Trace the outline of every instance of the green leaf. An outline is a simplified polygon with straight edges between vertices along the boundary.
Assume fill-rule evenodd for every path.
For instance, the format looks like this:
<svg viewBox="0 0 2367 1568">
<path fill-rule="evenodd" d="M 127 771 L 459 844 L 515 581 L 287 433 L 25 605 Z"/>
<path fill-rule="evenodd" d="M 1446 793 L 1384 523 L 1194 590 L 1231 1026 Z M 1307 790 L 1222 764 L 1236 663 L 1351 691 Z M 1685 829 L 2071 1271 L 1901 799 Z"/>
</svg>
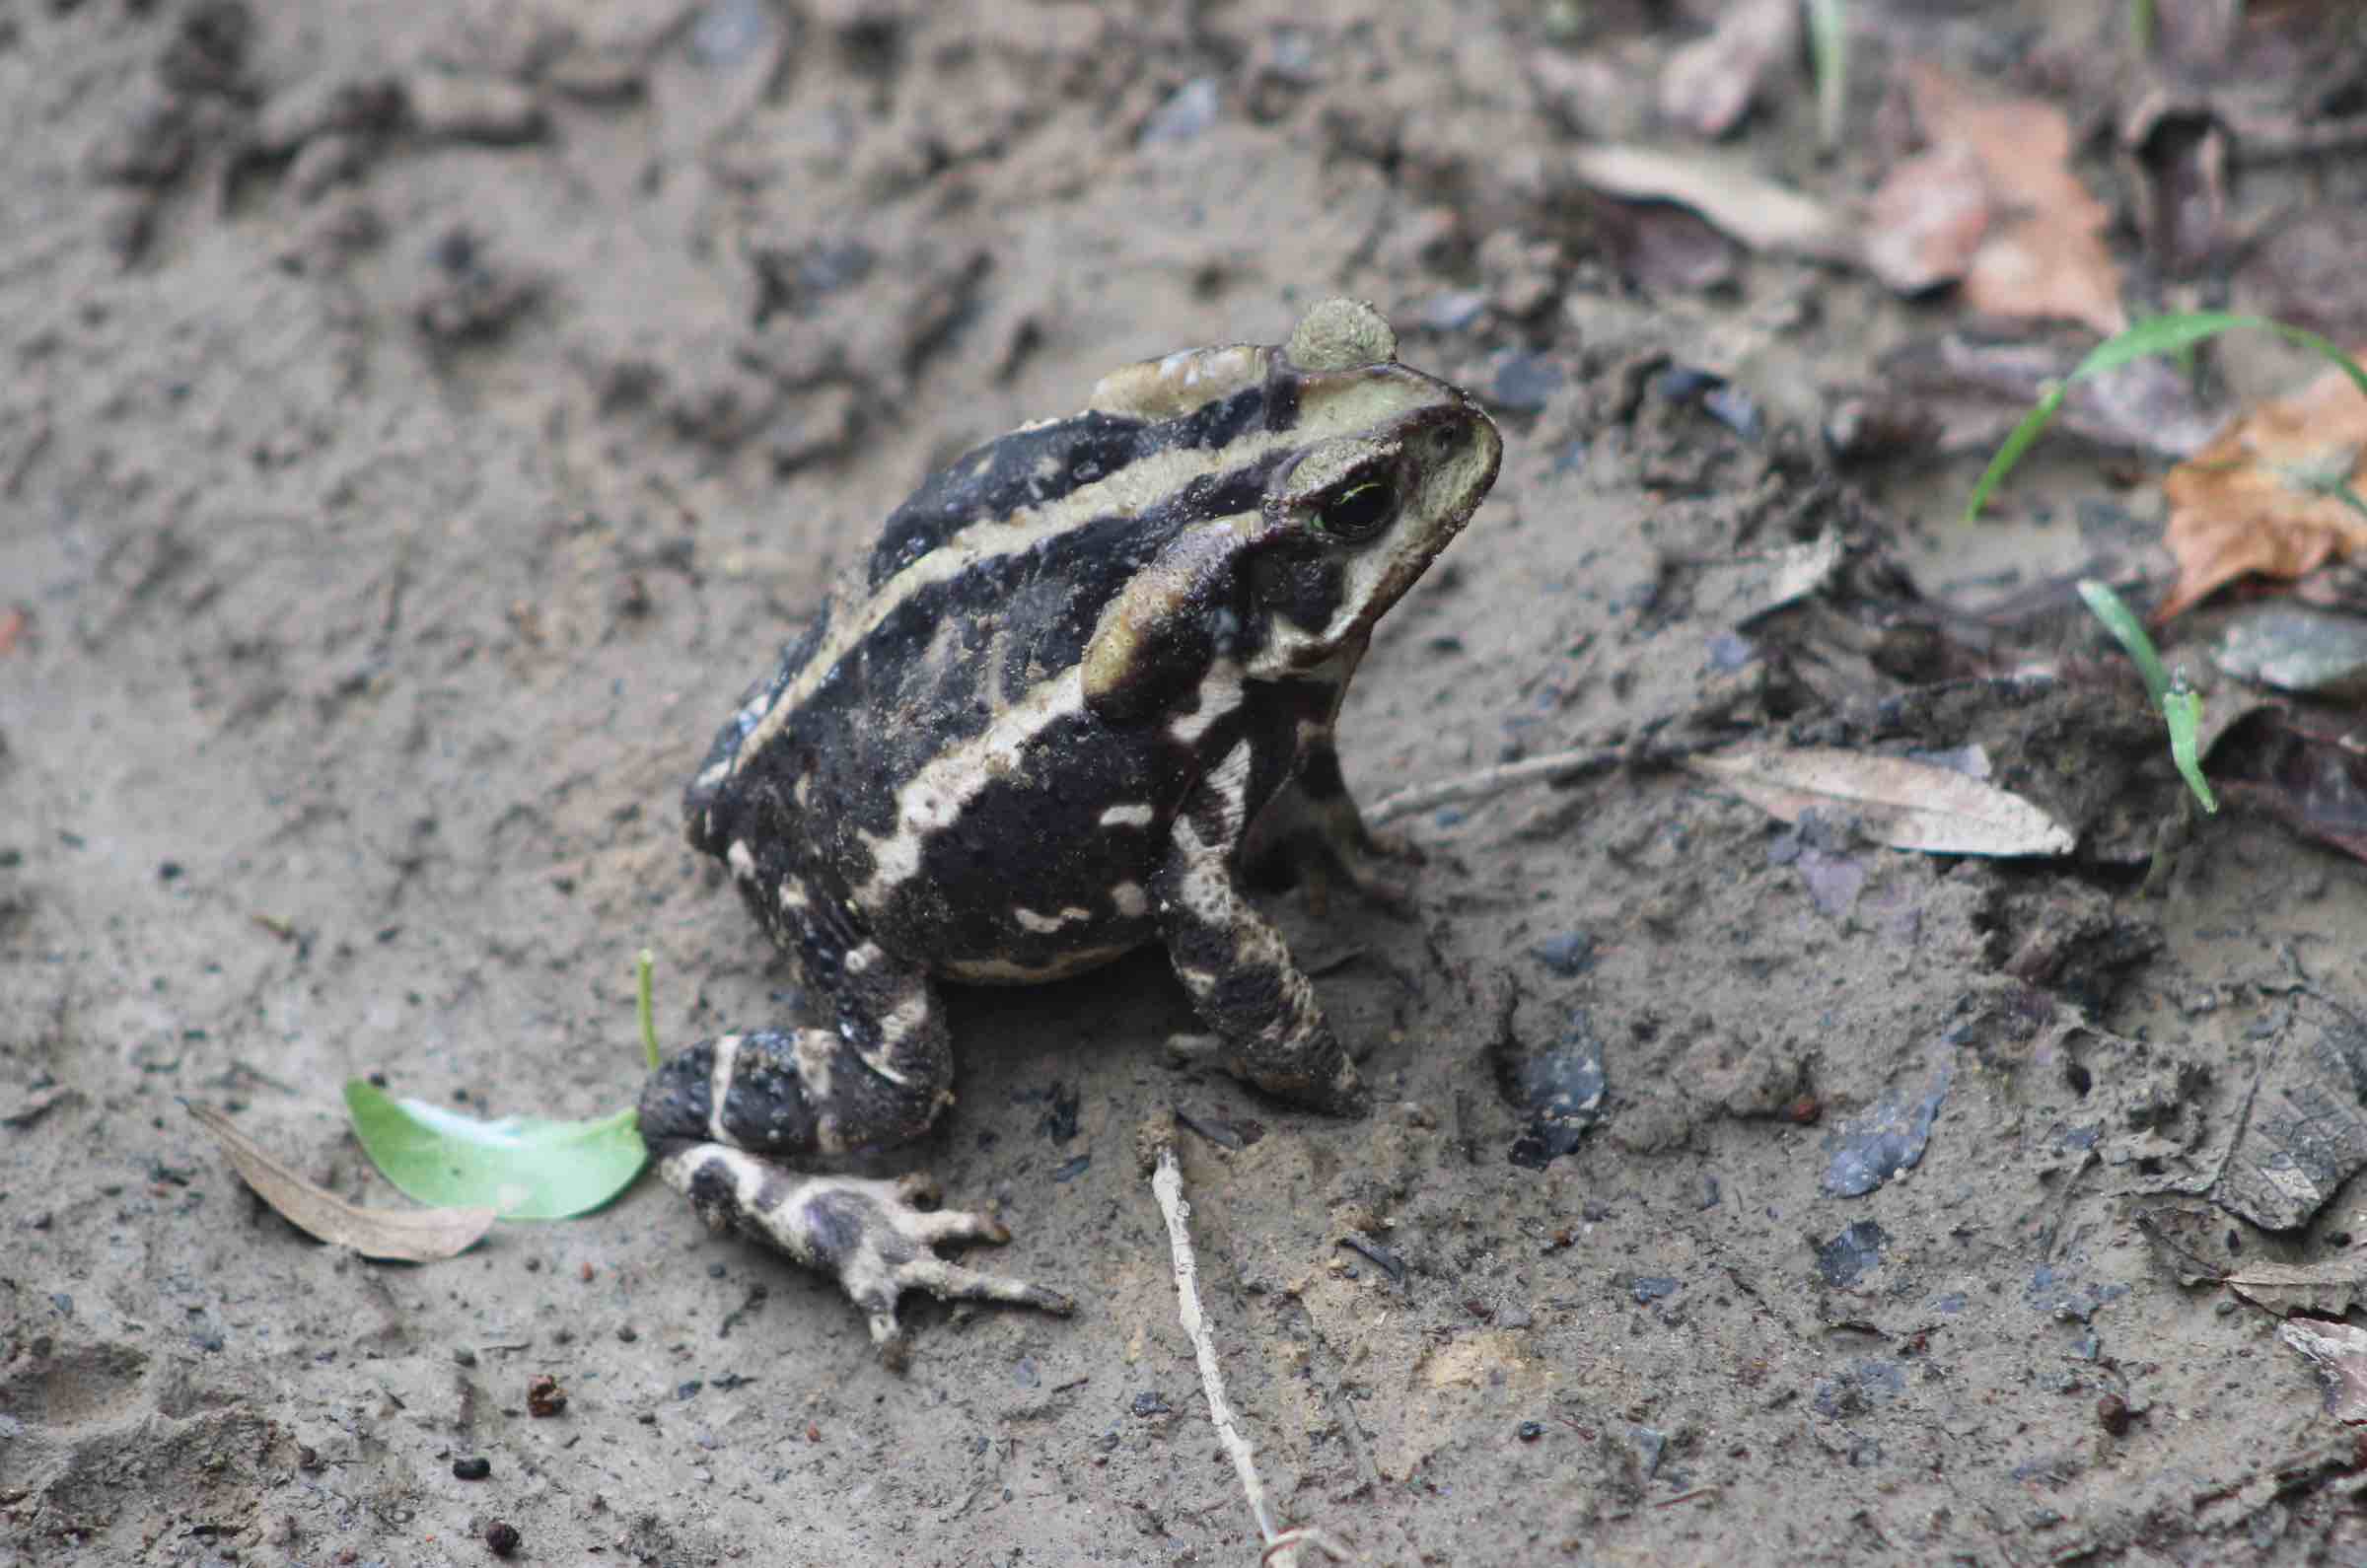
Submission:
<svg viewBox="0 0 2367 1568">
<path fill-rule="evenodd" d="M 1993 490 L 2052 419 L 2073 382 L 2154 355 L 2179 355 L 2210 337 L 2234 328 L 2255 328 L 2268 331 L 2313 351 L 2341 371 L 2363 394 L 2367 394 L 2367 370 L 2331 341 L 2316 333 L 2262 317 L 2220 312 L 2170 313 L 2144 320 L 2094 347 L 2062 381 L 2051 387 L 2010 434 L 1979 478 L 1967 505 L 1966 521 L 1975 520 Z"/>
<path fill-rule="evenodd" d="M 593 1121 L 570 1122 L 519 1116 L 486 1122 L 414 1100 L 397 1100 L 358 1078 L 347 1082 L 343 1094 L 359 1139 L 375 1165 L 399 1191 L 425 1204 L 490 1206 L 506 1219 L 559 1219 L 587 1212 L 609 1202 L 632 1180 L 649 1158 L 632 1107 Z"/>
<path fill-rule="evenodd" d="M 2107 583 L 2090 579 L 2078 582 L 2078 592 L 2090 609 L 2119 641 L 2134 662 L 2151 698 L 2166 722 L 2173 761 L 2205 812 L 2216 814 L 2216 799 L 2202 775 L 2197 748 L 2202 709 L 2200 696 L 2166 670 L 2151 639 L 2138 617 Z"/>
</svg>

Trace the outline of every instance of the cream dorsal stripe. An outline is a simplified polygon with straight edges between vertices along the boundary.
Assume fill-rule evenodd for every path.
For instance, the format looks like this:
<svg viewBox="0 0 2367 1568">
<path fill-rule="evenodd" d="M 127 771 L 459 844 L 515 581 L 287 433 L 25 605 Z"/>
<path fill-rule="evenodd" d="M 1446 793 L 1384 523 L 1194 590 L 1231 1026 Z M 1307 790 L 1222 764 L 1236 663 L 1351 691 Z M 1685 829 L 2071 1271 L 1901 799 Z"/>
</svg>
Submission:
<svg viewBox="0 0 2367 1568">
<path fill-rule="evenodd" d="M 897 572 L 871 595 L 859 617 L 834 615 L 822 641 L 790 683 L 743 738 L 734 755 L 700 782 L 712 785 L 760 751 L 834 674 L 845 657 L 864 644 L 913 594 L 957 579 L 986 559 L 1023 554 L 1088 521 L 1112 516 L 1136 517 L 1210 471 L 1207 448 L 1158 444 L 1143 456 L 1051 501 L 973 523 Z M 1354 376 L 1300 375 L 1298 416 L 1286 430 L 1243 432 L 1222 448 L 1227 467 L 1245 467 L 1338 432 L 1362 428 L 1386 413 L 1398 390 L 1369 379 L 1373 366 Z M 1169 389 L 1180 418 L 1245 387 L 1192 369 L 1202 358 L 1243 354 L 1261 371 L 1271 363 L 1268 350 L 1236 347 L 1172 356 L 1106 377 L 1101 392 L 1129 376 Z M 1157 401 L 1148 392 L 1127 392 L 1134 408 Z M 1193 399 L 1187 402 L 1183 389 L 1193 384 Z"/>
</svg>

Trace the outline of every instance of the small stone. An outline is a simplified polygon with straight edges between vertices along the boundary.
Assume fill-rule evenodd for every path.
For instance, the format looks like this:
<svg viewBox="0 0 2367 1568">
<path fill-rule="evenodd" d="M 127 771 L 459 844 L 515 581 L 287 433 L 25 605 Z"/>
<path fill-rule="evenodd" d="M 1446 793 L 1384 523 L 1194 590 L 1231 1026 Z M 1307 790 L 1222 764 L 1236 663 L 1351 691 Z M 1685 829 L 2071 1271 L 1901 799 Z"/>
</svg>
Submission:
<svg viewBox="0 0 2367 1568">
<path fill-rule="evenodd" d="M 493 1521 L 485 1530 L 486 1546 L 498 1557 L 507 1557 L 513 1554 L 521 1543 L 521 1534 L 515 1527 L 505 1521 Z"/>
<path fill-rule="evenodd" d="M 1591 933 L 1579 930 L 1550 937 L 1533 946 L 1529 954 L 1550 971 L 1561 976 L 1574 977 L 1584 973 L 1593 966 L 1597 941 Z"/>
<path fill-rule="evenodd" d="M 567 1403 L 567 1393 L 551 1375 L 541 1374 L 530 1379 L 526 1397 L 530 1415 L 537 1418 L 547 1418 L 563 1413 Z"/>
<path fill-rule="evenodd" d="M 1417 307 L 1416 318 L 1426 329 L 1439 332 L 1461 331 L 1470 327 L 1487 308 L 1486 296 L 1474 290 L 1448 290 L 1430 296 Z"/>
<path fill-rule="evenodd" d="M 2098 1421 L 2105 1431 L 2116 1438 L 2124 1436 L 2132 1425 L 2133 1413 L 2124 1397 L 2116 1393 L 2107 1393 L 2099 1398 L 2096 1409 Z"/>
<path fill-rule="evenodd" d="M 1196 78 L 1184 85 L 1147 117 L 1138 136 L 1139 146 L 1179 145 L 1194 140 L 1213 124 L 1220 109 L 1220 84 L 1214 76 Z"/>
<path fill-rule="evenodd" d="M 1525 413 L 1542 410 L 1568 380 L 1560 365 L 1546 355 L 1518 350 L 1509 350 L 1497 356 L 1492 363 L 1493 374 L 1486 394 L 1487 400 L 1510 412 Z"/>
</svg>

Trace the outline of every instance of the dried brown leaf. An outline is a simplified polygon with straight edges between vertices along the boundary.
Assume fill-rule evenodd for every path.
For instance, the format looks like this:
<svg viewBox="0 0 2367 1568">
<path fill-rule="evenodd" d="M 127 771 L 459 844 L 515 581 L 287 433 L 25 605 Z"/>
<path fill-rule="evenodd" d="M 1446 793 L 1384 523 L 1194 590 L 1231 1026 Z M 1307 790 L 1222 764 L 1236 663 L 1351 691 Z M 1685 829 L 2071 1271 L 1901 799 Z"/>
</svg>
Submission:
<svg viewBox="0 0 2367 1568">
<path fill-rule="evenodd" d="M 222 1112 L 207 1105 L 188 1105 L 191 1115 L 212 1134 L 239 1175 L 276 1212 L 317 1240 L 349 1247 L 367 1257 L 420 1262 L 453 1257 L 476 1243 L 493 1225 L 496 1212 L 490 1208 L 372 1209 L 350 1204 L 303 1177 L 252 1141 Z"/>
<path fill-rule="evenodd" d="M 1902 294 L 1915 295 L 1964 277 L 1989 226 L 1990 203 L 1980 162 L 1971 146 L 1950 142 L 1900 161 L 1868 202 L 1865 263 L 1882 283 Z"/>
<path fill-rule="evenodd" d="M 1856 818 L 1869 837 L 1891 847 L 1934 853 L 2007 857 L 2063 855 L 2074 847 L 2076 835 L 2037 805 L 1993 785 L 1932 763 L 1836 748 L 1771 748 L 1753 743 L 1691 759 L 1689 766 L 1779 820 L 1790 822 L 1811 809 Z"/>
<path fill-rule="evenodd" d="M 1859 241 L 1839 215 L 1824 204 L 1787 187 L 1724 167 L 1703 155 L 1676 154 L 1630 144 L 1601 143 L 1578 147 L 1568 154 L 1570 169 L 1580 182 L 1606 195 L 1633 201 L 1665 200 L 1692 209 L 1724 233 L 1757 249 L 1844 262 L 1858 259 Z"/>
<path fill-rule="evenodd" d="M 2119 298 L 2119 271 L 2103 240 L 2110 210 L 2089 192 L 2067 166 L 2073 144 L 2069 122 L 2061 110 L 2044 100 L 1992 98 L 1924 61 L 1906 66 L 1907 93 L 1917 121 L 1933 150 L 1966 147 L 1977 159 L 1988 200 L 1989 220 L 1983 240 L 1966 264 L 1962 290 L 1967 303 L 1980 311 L 2006 317 L 2078 321 L 2110 336 L 2127 324 Z"/>
<path fill-rule="evenodd" d="M 2312 1264 L 2300 1265 L 2255 1262 L 2226 1277 L 2224 1282 L 2250 1302 L 2285 1317 L 2297 1313 L 2339 1319 L 2353 1307 L 2367 1301 L 2367 1258 L 2347 1256 Z"/>
<path fill-rule="evenodd" d="M 1728 9 L 1712 33 L 1674 51 L 1664 67 L 1659 84 L 1659 104 L 1662 116 L 1707 140 L 1722 136 L 1737 123 L 1775 69 L 1798 55 L 1801 30 L 1799 0 L 1744 0 Z"/>
<path fill-rule="evenodd" d="M 1625 201 L 1588 191 L 1582 193 L 1590 208 L 1592 228 L 1623 278 L 1656 295 L 1697 293 L 1732 283 L 1741 265 L 1744 248 L 1691 210 L 1667 203 Z"/>
<path fill-rule="evenodd" d="M 2297 394 L 2264 402 L 2168 475 L 2163 487 L 2171 509 L 2165 539 L 2181 574 L 2155 618 L 2164 621 L 2248 572 L 2297 579 L 2331 558 L 2367 549 L 2367 519 L 2329 489 L 2344 483 L 2356 494 L 2367 484 L 2367 398 L 2338 371 L 2330 370 Z"/>
<path fill-rule="evenodd" d="M 2343 1423 L 2367 1422 L 2367 1328 L 2312 1319 L 2289 1320 L 2279 1327 L 2279 1338 L 2310 1360 L 2324 1385 L 2326 1412 Z"/>
<path fill-rule="evenodd" d="M 2226 774 L 2223 792 L 2235 803 L 2262 812 L 2307 838 L 2325 843 L 2358 860 L 2367 861 L 2367 733 L 2339 729 L 2305 710 L 2279 709 L 2264 714 L 2244 732 L 2244 742 L 2214 770 Z"/>
</svg>

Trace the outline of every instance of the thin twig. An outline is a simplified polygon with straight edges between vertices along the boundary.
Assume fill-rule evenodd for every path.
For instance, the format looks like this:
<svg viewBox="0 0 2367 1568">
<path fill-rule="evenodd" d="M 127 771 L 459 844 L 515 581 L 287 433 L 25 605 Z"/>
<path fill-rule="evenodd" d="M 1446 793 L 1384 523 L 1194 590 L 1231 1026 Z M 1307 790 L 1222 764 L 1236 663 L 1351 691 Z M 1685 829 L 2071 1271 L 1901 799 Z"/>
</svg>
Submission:
<svg viewBox="0 0 2367 1568">
<path fill-rule="evenodd" d="M 1617 765 L 1627 754 L 1626 747 L 1614 746 L 1567 750 L 1491 766 L 1468 774 L 1401 789 L 1377 799 L 1365 812 L 1366 820 L 1378 825 L 1440 806 L 1493 795 L 1522 784 L 1539 781 L 1565 782 Z"/>
<path fill-rule="evenodd" d="M 1201 1312 L 1196 1289 L 1196 1261 L 1188 1231 L 1189 1206 L 1182 1196 L 1182 1177 L 1171 1139 L 1158 1142 L 1152 1187 L 1168 1227 L 1182 1324 L 1193 1345 L 1212 1423 L 1244 1488 L 1265 1548 L 1258 1561 L 1273 1568 L 1298 1568 L 1301 1548 L 1314 1545 L 1336 1561 L 1348 1560 L 1349 1552 L 1314 1526 L 1277 1529 L 1255 1466 L 1254 1449 L 1237 1424 L 1226 1397 L 1212 1334 Z"/>
</svg>

